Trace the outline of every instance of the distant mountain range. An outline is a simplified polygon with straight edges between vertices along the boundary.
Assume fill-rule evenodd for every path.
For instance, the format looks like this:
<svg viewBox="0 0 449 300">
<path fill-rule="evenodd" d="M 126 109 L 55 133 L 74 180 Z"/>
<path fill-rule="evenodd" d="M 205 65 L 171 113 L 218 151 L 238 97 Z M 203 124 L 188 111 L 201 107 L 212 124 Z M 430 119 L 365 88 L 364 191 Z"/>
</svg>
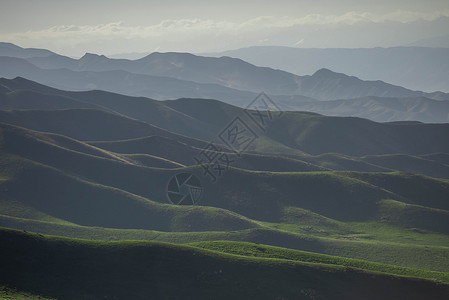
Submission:
<svg viewBox="0 0 449 300">
<path fill-rule="evenodd" d="M 319 49 L 283 47 L 273 46 L 256 46 L 247 48 L 207 54 L 204 55 L 217 57 L 228 56 L 241 59 L 256 65 L 284 70 L 299 75 L 311 74 L 322 68 L 328 68 L 334 71 L 353 75 L 366 80 L 381 80 L 393 84 L 416 90 L 449 92 L 449 48 L 409 47 L 342 49 Z M 449 37 L 445 36 L 446 43 Z"/>
<path fill-rule="evenodd" d="M 101 55 L 87 54 L 79 59 L 62 56 L 46 50 L 36 49 L 25 49 L 3 42 L 0 46 L 0 54 L 7 55 L 0 57 L 0 75 L 9 78 L 20 76 L 54 87 L 67 90 L 85 90 L 100 89 L 133 96 L 142 96 L 161 100 L 185 97 L 217 99 L 243 108 L 262 91 L 268 92 L 282 110 L 306 110 L 334 116 L 355 116 L 367 118 L 377 121 L 399 121 L 408 120 L 439 123 L 448 121 L 448 116 L 442 112 L 448 103 L 431 100 L 449 100 L 449 95 L 440 92 L 428 93 L 413 91 L 379 81 L 363 81 L 353 77 L 333 72 L 327 69 L 321 69 L 311 76 L 299 76 L 279 70 L 257 67 L 241 60 L 227 57 L 215 58 L 197 56 L 185 53 L 153 53 L 139 60 L 111 59 Z"/>
<path fill-rule="evenodd" d="M 43 57 L 47 57 L 51 55 L 55 55 L 55 53 L 51 51 L 45 49 L 29 48 L 23 48 L 18 46 L 11 43 L 0 42 L 0 56 L 6 56 L 22 58 Z"/>
<path fill-rule="evenodd" d="M 321 69 L 312 76 L 298 76 L 287 72 L 264 67 L 257 67 L 239 59 L 224 57 L 217 58 L 197 56 L 187 53 L 153 53 L 143 58 L 137 60 L 115 59 L 110 59 L 104 56 L 88 53 L 78 60 L 66 58 L 56 55 L 45 57 L 28 58 L 28 61 L 40 68 L 49 69 L 58 69 L 65 68 L 75 71 L 85 71 L 100 72 L 120 70 L 135 74 L 173 78 L 205 84 L 218 84 L 229 88 L 253 92 L 257 93 L 263 91 L 272 95 L 300 95 L 322 100 L 348 99 L 364 96 L 407 97 L 420 96 L 426 96 L 433 98 L 441 96 L 447 98 L 447 95 L 437 94 L 429 94 L 412 91 L 378 81 L 374 82 L 361 81 L 356 78 L 333 72 L 327 69 Z"/>
<path fill-rule="evenodd" d="M 444 113 L 449 95 L 441 92 L 427 93 L 409 90 L 379 81 L 366 81 L 322 68 L 310 76 L 298 76 L 287 72 L 264 67 L 257 67 L 239 59 L 224 57 L 217 58 L 197 56 L 185 53 L 153 53 L 139 60 L 111 59 L 101 55 L 87 54 L 79 59 L 62 56 L 46 50 L 36 49 L 24 49 L 11 44 L 0 43 L 0 54 L 8 56 L 0 56 L 0 76 L 11 78 L 21 76 L 60 89 L 77 91 L 99 89 L 132 96 L 143 96 L 160 100 L 183 98 L 196 98 L 217 99 L 236 106 L 245 107 L 262 91 L 267 92 L 281 109 L 295 111 L 302 110 L 337 116 L 355 116 L 383 122 L 398 121 L 415 121 L 441 123 L 448 122 L 449 116 Z"/>
</svg>

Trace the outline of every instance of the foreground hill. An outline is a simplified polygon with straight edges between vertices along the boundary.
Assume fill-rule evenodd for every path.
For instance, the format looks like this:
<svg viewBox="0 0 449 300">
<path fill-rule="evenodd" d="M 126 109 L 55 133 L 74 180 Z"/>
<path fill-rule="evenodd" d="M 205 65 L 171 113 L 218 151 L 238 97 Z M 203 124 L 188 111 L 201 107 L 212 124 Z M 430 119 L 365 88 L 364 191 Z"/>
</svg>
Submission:
<svg viewBox="0 0 449 300">
<path fill-rule="evenodd" d="M 1 229 L 0 234 L 3 242 L 0 246 L 0 255 L 4 269 L 0 276 L 0 282 L 19 289 L 61 299 L 97 298 L 130 299 L 146 299 L 150 297 L 172 299 L 204 299 L 213 297 L 215 299 L 245 299 L 249 298 L 268 299 L 283 297 L 305 299 L 421 299 L 425 298 L 442 299 L 449 295 L 448 286 L 425 280 L 395 276 L 330 265 L 288 261 L 279 259 L 250 258 L 208 251 L 193 247 L 144 242 L 116 242 L 102 243 L 41 236 Z M 68 273 L 71 280 L 66 280 Z"/>
</svg>

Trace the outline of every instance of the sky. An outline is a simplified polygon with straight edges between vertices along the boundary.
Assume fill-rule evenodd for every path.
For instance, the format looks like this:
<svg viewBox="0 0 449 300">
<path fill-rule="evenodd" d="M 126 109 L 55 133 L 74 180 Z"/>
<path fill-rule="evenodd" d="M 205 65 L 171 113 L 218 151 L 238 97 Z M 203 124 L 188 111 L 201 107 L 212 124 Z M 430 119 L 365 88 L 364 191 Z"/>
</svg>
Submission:
<svg viewBox="0 0 449 300">
<path fill-rule="evenodd" d="M 282 46 L 312 48 L 351 48 L 384 47 L 417 45 L 422 46 L 449 46 L 449 0 L 370 0 L 316 0 L 312 1 L 298 0 L 260 1 L 247 0 L 208 1 L 200 0 L 187 1 L 177 0 L 153 1 L 80 0 L 76 1 L 52 0 L 0 0 L 0 41 L 13 43 L 21 47 L 45 48 L 64 55 L 79 57 L 87 52 L 101 54 L 165 52 L 171 51 L 201 53 L 217 52 L 252 46 Z"/>
</svg>

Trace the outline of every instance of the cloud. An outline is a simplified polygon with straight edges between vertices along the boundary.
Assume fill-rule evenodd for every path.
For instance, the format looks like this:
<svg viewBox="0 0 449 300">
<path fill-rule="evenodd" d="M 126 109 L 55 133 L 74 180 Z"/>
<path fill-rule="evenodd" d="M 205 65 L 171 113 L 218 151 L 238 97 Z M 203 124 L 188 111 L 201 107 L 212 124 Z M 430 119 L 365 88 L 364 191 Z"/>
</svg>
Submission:
<svg viewBox="0 0 449 300">
<path fill-rule="evenodd" d="M 302 39 L 293 44 L 294 47 L 298 46 L 304 42 L 304 39 Z"/>
<path fill-rule="evenodd" d="M 399 11 L 378 15 L 367 12 L 358 12 L 353 11 L 338 15 L 310 14 L 299 18 L 285 17 L 262 16 L 239 22 L 192 18 L 188 19 L 169 19 L 147 26 L 130 26 L 121 21 L 94 25 L 60 25 L 41 30 L 13 33 L 0 35 L 0 39 L 28 47 L 39 47 L 52 48 L 67 53 L 69 47 L 72 51 L 71 55 L 74 55 L 77 47 L 96 47 L 97 51 L 104 53 L 116 53 L 120 51 L 145 51 L 151 48 L 159 47 L 163 50 L 177 50 L 181 48 L 185 51 L 216 51 L 218 47 L 233 47 L 237 45 L 255 44 L 268 41 L 275 41 L 274 37 L 299 27 L 309 26 L 311 28 L 315 26 L 373 24 L 380 24 L 391 22 L 410 24 L 423 21 L 430 22 L 442 17 L 449 17 L 449 11 L 438 11 L 429 13 L 405 11 Z M 304 41 L 289 40 L 285 44 L 297 46 Z M 129 49 L 124 46 L 126 41 L 130 42 L 134 49 Z M 102 45 L 108 49 L 101 49 Z"/>
</svg>

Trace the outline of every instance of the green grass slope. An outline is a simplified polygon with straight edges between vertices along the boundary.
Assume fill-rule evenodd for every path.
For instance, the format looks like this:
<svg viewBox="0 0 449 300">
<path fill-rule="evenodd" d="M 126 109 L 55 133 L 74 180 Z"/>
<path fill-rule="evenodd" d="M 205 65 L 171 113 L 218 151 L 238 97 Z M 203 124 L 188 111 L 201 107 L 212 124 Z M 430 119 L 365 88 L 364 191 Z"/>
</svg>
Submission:
<svg viewBox="0 0 449 300">
<path fill-rule="evenodd" d="M 362 269 L 371 271 L 387 273 L 406 276 L 410 276 L 437 280 L 445 283 L 449 283 L 449 273 L 443 272 L 437 272 L 408 268 L 394 266 L 358 260 L 301 251 L 252 243 L 227 241 L 213 241 L 211 242 L 198 242 L 188 244 L 193 246 L 216 251 L 233 254 L 254 257 L 274 258 L 316 263 L 321 263 Z"/>
<path fill-rule="evenodd" d="M 45 234 L 105 241 L 116 240 L 148 240 L 175 243 L 186 243 L 224 240 L 256 243 L 336 256 L 398 266 L 443 272 L 449 272 L 449 263 L 446 258 L 449 254 L 449 244 L 448 237 L 443 235 L 413 230 L 407 230 L 379 223 L 342 224 L 344 229 L 338 230 L 320 227 L 311 227 L 319 229 L 319 232 L 310 230 L 310 226 L 288 226 L 281 223 L 272 224 L 271 227 L 258 227 L 250 229 L 227 231 L 179 232 L 168 232 L 138 229 L 124 229 L 84 226 L 25 219 L 0 215 L 0 226 Z M 301 227 L 305 229 L 301 231 Z"/>
<path fill-rule="evenodd" d="M 445 162 L 439 162 L 432 159 L 432 156 L 424 155 L 419 156 L 415 156 L 400 154 L 391 155 L 369 156 L 362 157 L 363 161 L 379 166 L 391 169 L 392 170 L 407 172 L 411 173 L 420 174 L 432 177 L 442 178 L 449 179 L 449 164 Z"/>
<path fill-rule="evenodd" d="M 141 153 L 159 157 L 188 166 L 199 164 L 194 158 L 205 159 L 203 155 L 203 149 L 195 147 L 176 141 L 172 139 L 159 136 L 150 136 L 141 138 L 115 141 L 105 141 L 89 142 L 89 144 L 99 148 L 118 153 L 124 154 Z M 249 170 L 266 171 L 304 172 L 315 171 L 324 171 L 326 169 L 300 159 L 284 157 L 279 155 L 266 155 L 254 153 L 243 153 L 239 155 L 232 153 L 226 152 L 226 156 L 233 167 Z M 204 152 L 211 156 L 222 155 L 223 152 L 208 150 Z M 215 147 L 221 147 L 219 144 Z"/>
<path fill-rule="evenodd" d="M 442 299 L 449 295 L 449 286 L 425 280 L 407 277 L 402 277 L 325 264 L 295 262 L 290 260 L 251 258 L 201 250 L 199 248 L 167 244 L 143 242 L 111 242 L 105 243 L 49 237 L 21 233 L 16 231 L 1 229 L 0 234 L 4 242 L 0 246 L 0 259 L 4 268 L 0 276 L 0 283 L 28 292 L 37 292 L 45 296 L 63 299 L 97 298 L 134 299 L 162 298 L 171 299 L 208 299 L 245 299 L 249 298 L 272 299 L 277 297 L 307 299 L 421 299 L 425 298 Z"/>
<path fill-rule="evenodd" d="M 46 90 L 47 94 L 72 98 L 79 102 L 85 103 L 132 118 L 134 122 L 115 119 L 111 125 L 111 116 L 84 112 L 82 118 L 86 120 L 86 124 L 78 124 L 72 109 L 69 118 L 66 113 L 56 112 L 45 112 L 45 119 L 41 120 L 43 112 L 28 112 L 26 117 L 17 112 L 13 116 L 1 114 L 0 121 L 9 122 L 32 129 L 47 131 L 52 131 L 83 140 L 116 140 L 133 138 L 157 134 L 150 134 L 148 124 L 182 135 L 207 140 L 217 138 L 218 134 L 228 126 L 233 119 L 238 116 L 260 136 L 249 149 L 267 153 L 272 152 L 296 154 L 305 153 L 315 155 L 326 153 L 337 153 L 354 156 L 393 154 L 408 154 L 415 155 L 441 152 L 445 153 L 449 152 L 449 124 L 397 123 L 378 123 L 359 118 L 341 117 L 328 117 L 312 113 L 298 112 L 285 112 L 281 117 L 276 117 L 265 127 L 265 131 L 260 131 L 255 123 L 247 117 L 243 109 L 219 101 L 207 99 L 180 99 L 172 101 L 156 101 L 151 99 L 130 97 L 99 91 L 81 93 L 65 92 L 42 86 L 35 89 L 33 84 L 19 83 L 11 86 L 10 90 L 17 90 L 17 85 L 34 90 Z M 69 122 L 78 125 L 79 131 L 89 126 L 93 132 L 85 132 L 81 135 L 75 136 L 58 128 L 70 127 Z M 60 123 L 56 128 L 48 128 L 49 121 Z M 92 123 L 93 118 L 104 125 L 99 126 Z M 127 127 L 128 135 L 123 135 L 123 127 Z M 138 125 L 136 119 L 147 123 Z M 114 128 L 106 132 L 100 128 Z M 168 136 L 160 133 L 156 135 Z M 175 139 L 180 140 L 179 136 Z"/>
<path fill-rule="evenodd" d="M 267 136 L 273 140 L 293 148 L 302 150 L 306 153 L 316 155 L 326 153 L 337 153 L 355 156 L 389 154 L 399 153 L 406 154 L 426 154 L 440 152 L 449 153 L 449 143 L 448 137 L 449 124 L 410 124 L 378 123 L 359 118 L 339 117 L 329 117 L 313 114 L 304 114 L 296 112 L 286 112 L 279 118 L 275 119 L 267 130 Z"/>
<path fill-rule="evenodd" d="M 405 186 L 409 176 L 401 173 L 386 174 L 382 173 L 326 172 L 288 173 L 258 172 L 235 169 L 230 169 L 219 179 L 219 184 L 215 184 L 202 175 L 203 171 L 200 166 L 181 169 L 196 174 L 202 179 L 204 189 L 201 205 L 219 207 L 229 210 L 253 219 L 275 222 L 280 221 L 284 213 L 283 209 L 290 206 L 306 209 L 333 219 L 344 221 L 365 221 L 379 218 L 379 201 L 389 199 L 411 204 L 415 204 L 435 209 L 448 210 L 447 197 L 449 189 L 449 182 L 421 176 L 415 178 L 414 188 L 422 187 L 419 193 L 409 192 Z M 4 149 L 9 153 L 33 160 L 76 176 L 85 181 L 118 189 L 162 203 L 166 203 L 165 187 L 170 177 L 182 170 L 173 170 L 149 168 L 135 165 L 128 162 L 90 155 L 58 146 L 40 138 L 35 133 L 18 128 L 5 126 L 2 135 Z M 20 171 L 20 176 L 30 181 L 32 176 Z M 42 177 L 41 181 L 51 185 L 50 181 Z M 373 181 L 373 178 L 378 178 L 383 181 Z M 384 182 L 391 185 L 385 187 Z M 419 199 L 418 195 L 426 195 Z M 396 185 L 390 184 L 397 181 Z M 24 194 L 24 198 L 30 197 Z"/>
<path fill-rule="evenodd" d="M 148 238 L 181 243 L 210 240 L 235 240 L 261 243 L 328 254 L 433 270 L 447 270 L 448 240 L 436 233 L 447 233 L 449 181 L 402 173 L 316 172 L 259 172 L 230 168 L 215 184 L 205 177 L 201 166 L 172 169 L 151 168 L 136 164 L 121 155 L 96 148 L 81 142 L 58 135 L 41 133 L 8 125 L 2 125 L 0 135 L 0 196 L 5 226 L 56 234 L 87 237 L 97 235 L 99 230 L 89 233 L 88 228 L 75 228 L 73 224 L 131 230 L 138 229 L 157 230 L 156 238 L 153 233 Z M 193 172 L 200 178 L 204 189 L 200 205 L 193 207 L 168 205 L 165 188 L 170 177 L 179 172 Z M 128 232 L 119 234 L 122 238 L 129 236 Z"/>
<path fill-rule="evenodd" d="M 449 179 L 449 164 L 444 154 L 422 155 L 417 156 L 401 154 L 394 154 L 357 157 L 334 153 L 330 153 L 313 156 L 309 155 L 300 155 L 282 156 L 278 154 L 267 155 L 252 153 L 244 153 L 238 156 L 229 152 L 227 155 L 232 162 L 232 166 L 243 169 L 260 171 L 297 172 L 322 171 L 326 170 L 372 172 L 381 172 L 404 171 L 433 177 Z M 187 166 L 197 164 L 193 157 L 198 157 L 203 150 L 174 140 L 158 136 L 153 136 L 127 140 L 111 141 L 88 142 L 93 146 L 118 153 L 142 153 L 164 158 Z"/>
<path fill-rule="evenodd" d="M 5 157 L 1 164 L 2 170 L 21 168 L 20 173 L 16 174 L 13 179 L 2 182 L 0 196 L 5 207 L 4 213 L 9 212 L 12 216 L 34 218 L 29 214 L 24 214 L 25 210 L 37 211 L 45 215 L 82 225 L 119 228 L 150 229 L 169 231 L 233 230 L 247 228 L 257 227 L 257 224 L 234 213 L 222 209 L 199 206 L 175 206 L 157 203 L 122 190 L 90 182 L 74 177 L 52 168 L 11 157 Z M 17 202 L 24 208 L 17 210 L 12 210 L 11 205 L 17 206 Z M 37 216 L 38 221 L 47 219 Z"/>
<path fill-rule="evenodd" d="M 13 300 L 11 299 L 20 300 L 55 300 L 46 297 L 42 297 L 42 296 L 16 290 L 17 289 L 10 288 L 6 286 L 0 286 L 0 299 L 5 300 Z"/>
</svg>

